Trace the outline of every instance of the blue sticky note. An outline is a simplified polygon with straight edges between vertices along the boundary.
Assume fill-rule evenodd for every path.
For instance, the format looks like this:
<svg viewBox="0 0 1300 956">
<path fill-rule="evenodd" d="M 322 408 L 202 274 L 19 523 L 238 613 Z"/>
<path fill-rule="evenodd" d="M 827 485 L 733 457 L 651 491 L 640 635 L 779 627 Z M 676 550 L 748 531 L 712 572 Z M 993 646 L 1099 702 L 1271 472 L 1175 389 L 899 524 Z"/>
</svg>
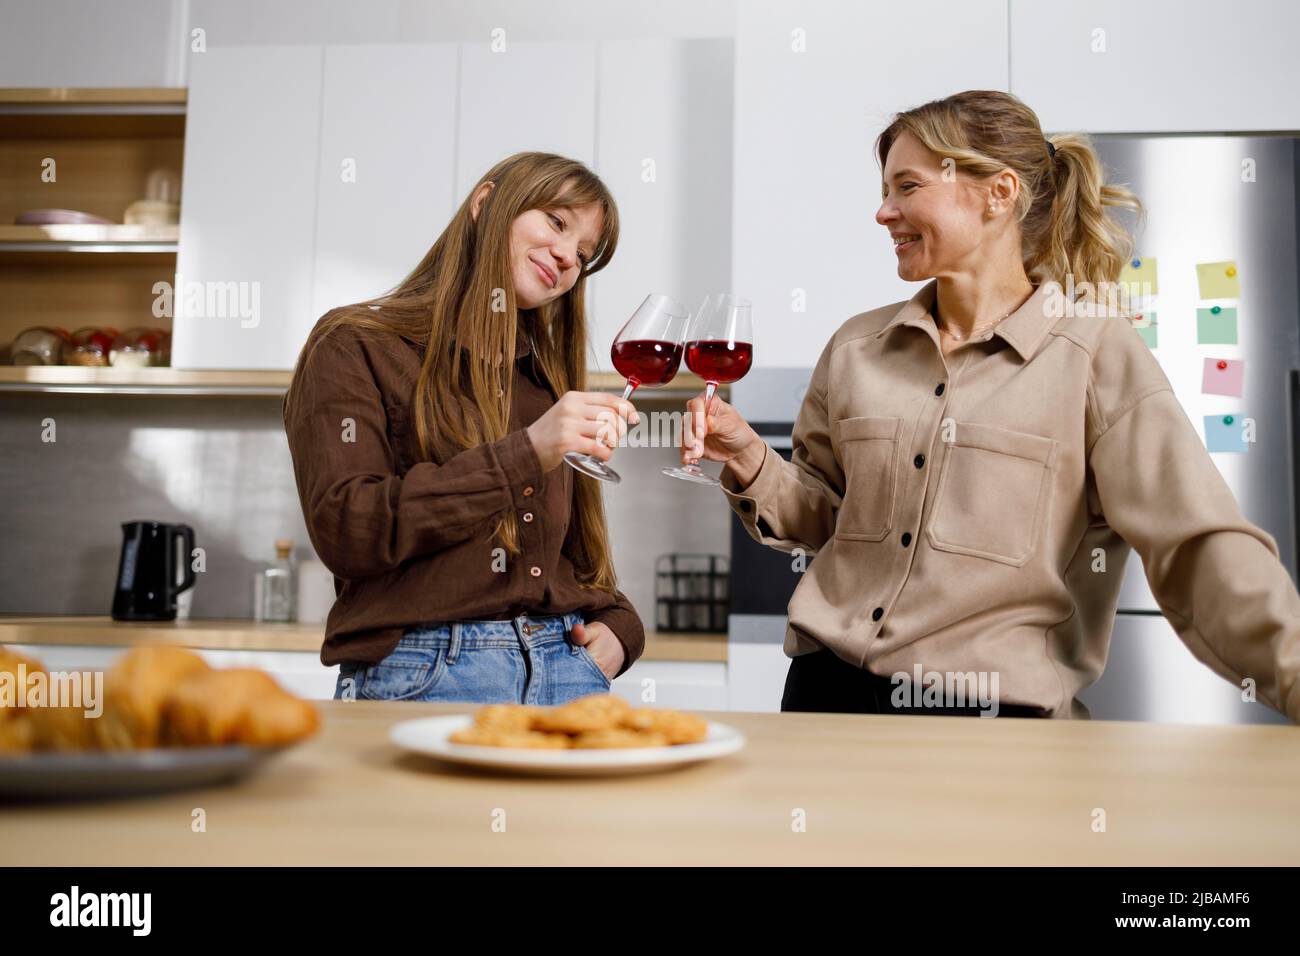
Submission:
<svg viewBox="0 0 1300 956">
<path fill-rule="evenodd" d="M 1237 344 L 1237 309 L 1233 307 L 1215 307 L 1208 308 L 1197 308 L 1197 344 Z"/>
<path fill-rule="evenodd" d="M 1243 429 L 1244 417 L 1241 411 L 1216 415 L 1204 415 L 1204 430 L 1207 449 L 1209 452 L 1236 453 L 1246 453 L 1250 445 L 1244 438 Z"/>
</svg>

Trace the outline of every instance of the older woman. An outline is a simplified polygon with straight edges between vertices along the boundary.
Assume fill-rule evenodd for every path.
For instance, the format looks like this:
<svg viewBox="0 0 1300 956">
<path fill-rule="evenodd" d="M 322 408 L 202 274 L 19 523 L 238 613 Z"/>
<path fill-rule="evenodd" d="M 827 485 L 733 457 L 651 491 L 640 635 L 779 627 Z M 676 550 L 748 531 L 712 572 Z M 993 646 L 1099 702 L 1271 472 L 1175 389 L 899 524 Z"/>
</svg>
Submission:
<svg viewBox="0 0 1300 956">
<path fill-rule="evenodd" d="M 1137 549 L 1160 607 L 1192 652 L 1217 673 L 1300 721 L 1300 600 L 1269 535 L 1246 521 L 1158 365 L 1122 310 L 1107 307 L 1099 293 L 1116 280 L 1132 245 L 1106 207 L 1140 208 L 1132 194 L 1103 182 L 1103 167 L 1084 136 L 1044 137 L 1034 112 L 1002 92 L 969 91 L 899 114 L 877 141 L 884 197 L 875 218 L 894 238 L 900 278 L 929 281 L 912 299 L 855 315 L 836 332 L 818 361 L 793 433 L 793 461 L 783 461 L 729 405 L 715 400 L 704 425 L 689 432 L 682 456 L 724 461 L 723 489 L 751 535 L 768 546 L 817 554 L 791 599 L 785 649 L 792 658 L 782 706 L 786 710 L 1087 716 L 1075 695 L 1098 678 L 1105 664 L 1128 546 Z M 995 689 L 994 700 L 974 700 L 975 687 Z M 695 398 L 689 418 L 703 419 L 703 401 Z"/>
</svg>

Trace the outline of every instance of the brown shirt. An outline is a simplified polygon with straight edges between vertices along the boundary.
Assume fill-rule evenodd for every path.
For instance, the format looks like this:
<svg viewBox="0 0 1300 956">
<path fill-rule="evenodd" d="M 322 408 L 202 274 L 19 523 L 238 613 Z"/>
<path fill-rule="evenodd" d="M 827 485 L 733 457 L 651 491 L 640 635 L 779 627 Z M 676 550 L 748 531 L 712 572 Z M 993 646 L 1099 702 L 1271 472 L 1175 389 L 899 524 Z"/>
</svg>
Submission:
<svg viewBox="0 0 1300 956">
<path fill-rule="evenodd" d="M 519 337 L 509 434 L 500 440 L 461 452 L 440 463 L 419 460 L 412 405 L 423 350 L 398 336 L 344 326 L 331 332 L 295 375 L 282 407 L 306 526 L 316 553 L 335 576 L 336 599 L 327 620 L 322 663 L 376 662 L 391 654 L 406 626 L 454 620 L 504 620 L 521 614 L 548 615 L 579 612 L 588 623 L 606 623 L 625 648 L 624 671 L 643 653 L 644 631 L 638 614 L 622 593 L 580 587 L 568 553 L 574 471 L 564 464 L 544 474 L 525 428 L 551 407 L 555 400 L 537 369 L 525 336 Z M 517 512 L 521 553 L 509 556 L 492 533 L 500 515 L 509 508 Z"/>
<path fill-rule="evenodd" d="M 1271 536 L 1246 520 L 1147 345 L 1122 315 L 1063 315 L 1062 300 L 1043 286 L 1001 324 L 944 357 L 930 310 L 937 286 L 932 281 L 911 299 L 856 316 L 841 327 L 821 354 L 795 426 L 791 463 L 767 448 L 758 476 L 745 488 L 724 468 L 724 491 L 752 536 L 773 547 L 816 554 L 791 599 L 785 649 L 792 657 L 824 647 L 877 674 L 997 672 L 1001 702 L 1036 706 L 1055 718 L 1087 715 L 1075 697 L 1103 672 L 1128 549 L 1136 549 L 1161 610 L 1196 657 L 1230 682 L 1254 681 L 1258 698 L 1300 722 L 1300 600 Z"/>
</svg>

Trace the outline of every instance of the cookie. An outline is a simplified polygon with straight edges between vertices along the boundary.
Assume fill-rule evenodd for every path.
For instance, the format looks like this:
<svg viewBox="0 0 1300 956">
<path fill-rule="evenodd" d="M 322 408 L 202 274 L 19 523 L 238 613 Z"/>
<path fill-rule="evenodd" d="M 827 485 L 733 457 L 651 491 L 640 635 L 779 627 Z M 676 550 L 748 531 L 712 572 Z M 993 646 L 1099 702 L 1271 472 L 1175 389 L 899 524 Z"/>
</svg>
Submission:
<svg viewBox="0 0 1300 956">
<path fill-rule="evenodd" d="M 636 731 L 657 733 L 665 737 L 670 745 L 680 745 L 700 742 L 707 736 L 708 728 L 707 722 L 694 715 L 674 710 L 662 710 L 651 708 L 641 708 L 630 711 L 623 719 L 621 726 Z"/>
<path fill-rule="evenodd" d="M 576 699 L 566 704 L 544 710 L 539 713 L 534 724 L 535 729 L 549 732 L 575 735 L 587 732 L 617 728 L 631 708 L 622 698 L 601 694 Z"/>
<path fill-rule="evenodd" d="M 658 748 L 668 746 L 668 738 L 660 733 L 652 732 L 644 732 L 623 728 L 612 728 L 603 730 L 591 731 L 579 734 L 573 739 L 572 746 L 576 749 L 593 749 Z"/>
<path fill-rule="evenodd" d="M 570 744 L 569 738 L 562 734 L 550 734 L 525 730 L 501 730 L 472 726 L 453 732 L 448 738 L 450 742 L 467 745 L 495 747 L 509 747 L 531 749 L 567 749 Z"/>
<path fill-rule="evenodd" d="M 503 731 L 527 731 L 532 730 L 536 719 L 541 712 L 540 707 L 512 704 L 495 704 L 482 707 L 476 712 L 474 719 L 474 727 Z"/>
</svg>

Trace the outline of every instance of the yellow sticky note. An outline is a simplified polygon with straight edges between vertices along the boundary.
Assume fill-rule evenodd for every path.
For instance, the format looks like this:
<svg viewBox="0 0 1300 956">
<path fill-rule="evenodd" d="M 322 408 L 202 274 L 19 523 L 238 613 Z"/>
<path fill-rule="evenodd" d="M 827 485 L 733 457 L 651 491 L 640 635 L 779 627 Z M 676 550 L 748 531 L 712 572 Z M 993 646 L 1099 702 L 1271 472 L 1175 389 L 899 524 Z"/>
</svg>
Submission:
<svg viewBox="0 0 1300 956">
<path fill-rule="evenodd" d="M 1240 285 L 1237 267 L 1235 261 L 1225 261 L 1221 262 L 1204 263 L 1196 265 L 1200 299 L 1236 299 L 1240 297 Z"/>
<path fill-rule="evenodd" d="M 1144 297 L 1158 294 L 1157 261 L 1155 257 L 1146 257 L 1134 255 L 1122 268 L 1119 281 L 1128 289 L 1131 301 L 1139 301 Z"/>
</svg>

